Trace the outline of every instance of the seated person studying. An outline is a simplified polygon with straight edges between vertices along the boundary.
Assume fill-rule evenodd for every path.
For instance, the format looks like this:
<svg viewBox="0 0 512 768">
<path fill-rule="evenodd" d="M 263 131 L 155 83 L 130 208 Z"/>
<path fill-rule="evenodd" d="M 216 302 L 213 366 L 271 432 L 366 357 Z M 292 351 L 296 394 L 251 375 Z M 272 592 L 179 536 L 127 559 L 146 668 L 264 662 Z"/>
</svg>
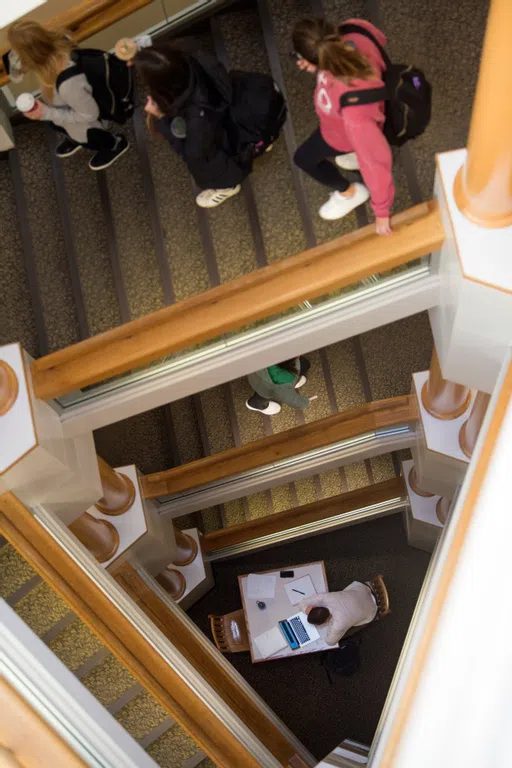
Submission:
<svg viewBox="0 0 512 768">
<path fill-rule="evenodd" d="M 320 594 L 316 594 L 301 601 L 299 608 L 307 614 L 309 623 L 317 625 L 323 625 L 327 623 L 328 630 L 325 639 L 328 645 L 336 645 L 350 628 L 370 623 L 375 617 L 377 613 L 377 603 L 370 587 L 365 583 L 354 581 L 342 591 Z"/>
</svg>

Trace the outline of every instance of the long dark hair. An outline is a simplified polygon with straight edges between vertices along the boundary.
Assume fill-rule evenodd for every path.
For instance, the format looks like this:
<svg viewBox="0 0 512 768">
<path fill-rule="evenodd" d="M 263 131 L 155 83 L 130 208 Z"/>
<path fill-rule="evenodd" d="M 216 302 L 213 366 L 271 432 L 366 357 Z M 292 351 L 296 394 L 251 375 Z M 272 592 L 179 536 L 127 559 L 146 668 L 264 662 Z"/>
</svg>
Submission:
<svg viewBox="0 0 512 768">
<path fill-rule="evenodd" d="M 181 96 L 189 85 L 190 75 L 190 69 L 186 54 L 168 44 L 158 44 L 145 48 L 136 54 L 133 61 L 137 72 L 152 98 L 163 114 L 172 115 L 175 101 Z"/>
<path fill-rule="evenodd" d="M 302 19 L 295 24 L 292 36 L 294 49 L 305 59 L 323 71 L 328 71 L 334 76 L 348 82 L 354 79 L 372 79 L 376 76 L 368 59 L 357 50 L 344 44 L 340 36 L 338 26 L 324 19 L 311 16 Z"/>
</svg>

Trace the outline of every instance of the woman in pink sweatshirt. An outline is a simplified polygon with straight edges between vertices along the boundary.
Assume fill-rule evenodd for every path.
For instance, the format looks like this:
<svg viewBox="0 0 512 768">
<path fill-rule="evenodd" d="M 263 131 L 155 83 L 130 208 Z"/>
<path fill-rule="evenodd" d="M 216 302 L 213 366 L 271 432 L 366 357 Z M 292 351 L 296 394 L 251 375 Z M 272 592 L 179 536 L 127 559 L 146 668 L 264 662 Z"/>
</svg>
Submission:
<svg viewBox="0 0 512 768">
<path fill-rule="evenodd" d="M 391 149 L 383 133 L 384 114 L 384 102 L 341 108 L 340 101 L 343 94 L 352 91 L 383 86 L 382 77 L 385 66 L 379 51 L 373 42 L 361 34 L 353 33 L 341 36 L 337 26 L 319 18 L 307 17 L 296 23 L 293 33 L 294 49 L 299 57 L 298 64 L 300 69 L 316 73 L 317 79 L 314 101 L 321 127 L 297 150 L 294 158 L 296 165 L 319 182 L 333 190 L 328 201 L 321 207 L 319 213 L 322 218 L 329 220 L 342 218 L 369 198 L 376 218 L 376 227 L 379 234 L 391 234 L 389 218 L 394 195 Z M 328 159 L 334 158 L 337 166 L 345 170 L 360 170 L 365 184 L 348 182 Z M 351 18 L 347 23 L 356 24 L 369 30 L 383 47 L 386 42 L 386 36 L 369 22 Z"/>
</svg>

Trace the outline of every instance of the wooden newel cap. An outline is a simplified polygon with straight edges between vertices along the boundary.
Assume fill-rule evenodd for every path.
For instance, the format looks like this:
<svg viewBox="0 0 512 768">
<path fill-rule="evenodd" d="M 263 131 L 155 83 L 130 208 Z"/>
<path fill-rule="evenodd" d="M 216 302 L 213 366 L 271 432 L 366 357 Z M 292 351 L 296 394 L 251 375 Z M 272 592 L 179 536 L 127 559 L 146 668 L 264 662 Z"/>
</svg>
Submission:
<svg viewBox="0 0 512 768">
<path fill-rule="evenodd" d="M 95 505 L 99 512 L 107 515 L 116 516 L 125 513 L 134 503 L 136 494 L 134 484 L 128 476 L 118 472 L 108 465 L 102 458 L 98 456 L 98 463 L 103 492 L 103 496 Z"/>
<path fill-rule="evenodd" d="M 174 600 L 179 600 L 185 592 L 186 588 L 186 580 L 182 573 L 167 566 L 164 571 L 163 571 L 155 577 L 157 582 L 165 589 Z"/>
<path fill-rule="evenodd" d="M 435 495 L 435 494 L 426 491 L 420 488 L 418 484 L 416 474 L 415 467 L 413 466 L 410 471 L 408 477 L 409 485 L 416 495 L 423 497 L 431 497 Z"/>
<path fill-rule="evenodd" d="M 100 563 L 110 560 L 116 553 L 119 547 L 120 539 L 118 531 L 112 523 L 104 520 L 99 520 L 90 514 L 86 512 L 68 526 L 71 531 Z"/>
<path fill-rule="evenodd" d="M 196 558 L 198 551 L 198 543 L 190 536 L 175 528 L 175 536 L 177 549 L 176 554 L 172 562 L 173 565 L 180 566 L 182 567 L 191 564 Z"/>
<path fill-rule="evenodd" d="M 15 372 L 11 366 L 5 361 L 0 361 L 0 417 L 10 410 L 17 398 L 19 389 L 18 380 Z"/>
</svg>

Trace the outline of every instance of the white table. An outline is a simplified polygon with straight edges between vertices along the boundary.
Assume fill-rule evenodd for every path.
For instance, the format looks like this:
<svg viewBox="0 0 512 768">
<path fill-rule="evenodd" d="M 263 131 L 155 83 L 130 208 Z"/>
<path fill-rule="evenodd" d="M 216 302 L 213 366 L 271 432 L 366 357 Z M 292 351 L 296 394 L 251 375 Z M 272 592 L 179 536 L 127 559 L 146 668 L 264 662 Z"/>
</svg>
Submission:
<svg viewBox="0 0 512 768">
<path fill-rule="evenodd" d="M 253 641 L 254 638 L 278 625 L 279 621 L 287 618 L 299 612 L 299 606 L 291 604 L 284 587 L 288 583 L 306 575 L 310 576 L 317 594 L 328 592 L 328 585 L 323 561 L 319 561 L 296 566 L 287 566 L 280 569 L 262 572 L 276 575 L 276 589 L 274 598 L 263 598 L 266 607 L 263 611 L 257 607 L 257 600 L 248 598 L 247 587 L 247 578 L 249 574 L 239 576 L 239 585 L 249 638 L 251 658 L 253 663 L 318 652 L 332 648 L 325 641 L 327 626 L 317 626 L 321 638 L 296 651 L 288 647 L 268 658 L 263 658 Z M 294 576 L 290 578 L 280 578 L 280 570 L 289 570 L 294 571 Z"/>
</svg>

